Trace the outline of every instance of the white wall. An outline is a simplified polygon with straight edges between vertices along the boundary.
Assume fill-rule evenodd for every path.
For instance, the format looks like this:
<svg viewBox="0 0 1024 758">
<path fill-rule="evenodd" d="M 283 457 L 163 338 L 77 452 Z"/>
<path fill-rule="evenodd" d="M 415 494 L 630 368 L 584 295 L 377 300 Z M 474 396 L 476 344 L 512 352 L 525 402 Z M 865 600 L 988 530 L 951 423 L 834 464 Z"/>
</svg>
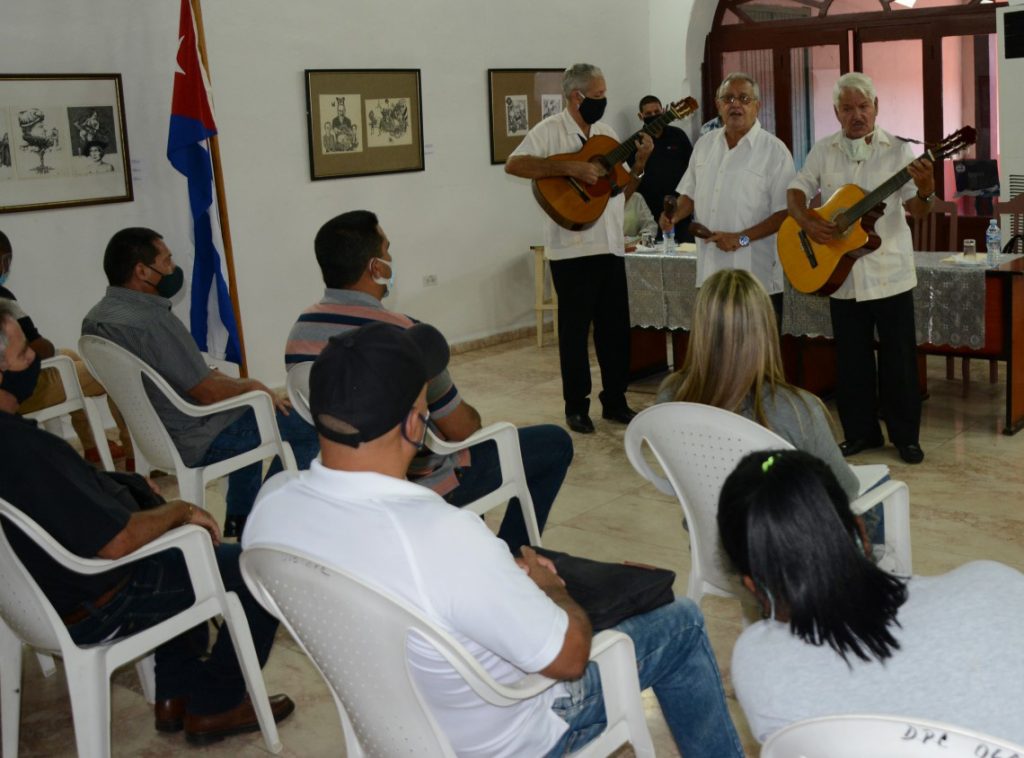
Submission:
<svg viewBox="0 0 1024 758">
<path fill-rule="evenodd" d="M 312 238 L 321 223 L 338 212 L 361 207 L 377 211 L 392 242 L 399 292 L 389 305 L 439 326 L 453 343 L 532 323 L 532 259 L 526 248 L 540 239 L 541 219 L 526 182 L 508 176 L 489 160 L 486 69 L 501 67 L 559 67 L 581 60 L 603 67 L 611 94 L 607 119 L 624 135 L 635 129 L 635 100 L 652 88 L 669 97 L 699 93 L 699 68 L 705 33 L 687 23 L 691 13 L 709 27 L 712 4 L 690 0 L 647 0 L 627 6 L 609 0 L 563 3 L 522 0 L 501 4 L 454 0 L 417 4 L 392 0 L 296 0 L 292 2 L 205 0 L 203 9 L 223 159 L 244 328 L 251 374 L 280 383 L 283 341 L 297 313 L 319 295 L 322 286 L 312 253 Z M 124 77 L 129 142 L 137 173 L 134 203 L 0 216 L 0 227 L 12 237 L 16 258 L 10 285 L 46 334 L 62 345 L 74 344 L 82 315 L 103 295 L 102 250 L 111 233 L 127 225 L 146 225 L 161 231 L 188 271 L 191 257 L 184 180 L 173 171 L 164 155 L 176 41 L 178 2 L 48 0 L 44 4 L 8 3 L 0 35 L 8 72 L 120 72 Z M 305 68 L 421 68 L 425 140 L 428 150 L 425 172 L 313 182 L 309 181 L 303 75 Z M 437 287 L 422 287 L 425 274 L 437 275 Z"/>
</svg>

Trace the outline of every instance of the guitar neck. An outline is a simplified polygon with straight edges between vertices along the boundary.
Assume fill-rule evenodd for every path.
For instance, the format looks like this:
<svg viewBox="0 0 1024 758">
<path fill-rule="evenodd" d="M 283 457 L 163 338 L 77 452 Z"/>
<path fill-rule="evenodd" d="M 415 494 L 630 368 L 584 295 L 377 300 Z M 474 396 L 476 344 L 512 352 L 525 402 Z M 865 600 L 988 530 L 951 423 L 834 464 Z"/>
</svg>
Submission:
<svg viewBox="0 0 1024 758">
<path fill-rule="evenodd" d="M 642 134 L 649 134 L 652 138 L 666 126 L 677 118 L 671 111 L 665 111 L 662 115 L 633 134 L 625 140 L 615 149 L 604 156 L 610 165 L 616 165 L 630 159 L 636 151 L 637 147 L 636 142 Z"/>
<path fill-rule="evenodd" d="M 848 228 L 873 208 L 899 189 L 911 178 L 908 167 L 904 167 L 874 190 L 869 193 L 846 212 L 845 216 Z M 918 158 L 934 161 L 935 159 L 931 150 L 927 150 Z"/>
</svg>

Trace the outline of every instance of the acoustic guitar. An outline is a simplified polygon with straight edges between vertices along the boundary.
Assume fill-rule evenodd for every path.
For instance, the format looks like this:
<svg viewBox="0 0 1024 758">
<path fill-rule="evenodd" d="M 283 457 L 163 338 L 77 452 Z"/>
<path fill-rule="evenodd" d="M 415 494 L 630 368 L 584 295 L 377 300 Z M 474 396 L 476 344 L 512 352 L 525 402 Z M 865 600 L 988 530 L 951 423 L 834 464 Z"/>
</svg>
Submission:
<svg viewBox="0 0 1024 758">
<path fill-rule="evenodd" d="M 838 228 L 835 238 L 826 243 L 813 242 L 792 216 L 787 217 L 780 228 L 777 238 L 778 255 L 786 275 L 793 287 L 800 292 L 827 295 L 837 290 L 845 280 L 856 260 L 878 248 L 879 240 L 873 234 L 873 212 L 879 204 L 905 184 L 911 177 L 906 167 L 869 193 L 853 183 L 838 188 L 825 204 L 810 211 L 836 224 Z M 948 157 L 975 143 L 976 131 L 968 125 L 951 134 L 936 146 L 925 151 L 920 157 L 935 161 Z"/>
<path fill-rule="evenodd" d="M 644 133 L 654 136 L 665 126 L 696 111 L 699 103 L 691 97 L 687 97 L 668 107 L 664 113 L 620 144 L 607 135 L 593 135 L 578 152 L 549 156 L 553 160 L 595 162 L 604 169 L 604 174 L 594 185 L 587 185 L 572 177 L 564 176 L 547 177 L 532 180 L 533 194 L 544 211 L 560 226 L 575 231 L 584 230 L 593 226 L 603 213 L 609 198 L 620 193 L 631 177 L 621 164 L 630 158 L 636 150 L 636 140 Z"/>
</svg>

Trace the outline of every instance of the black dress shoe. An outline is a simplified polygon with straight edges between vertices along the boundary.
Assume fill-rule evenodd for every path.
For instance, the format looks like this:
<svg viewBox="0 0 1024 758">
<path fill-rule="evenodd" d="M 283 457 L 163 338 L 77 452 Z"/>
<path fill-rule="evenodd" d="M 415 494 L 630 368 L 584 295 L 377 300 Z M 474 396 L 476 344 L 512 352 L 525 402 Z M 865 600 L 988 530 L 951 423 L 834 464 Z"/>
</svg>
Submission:
<svg viewBox="0 0 1024 758">
<path fill-rule="evenodd" d="M 924 458 L 924 453 L 920 446 L 914 442 L 910 444 L 897 446 L 900 457 L 903 461 L 909 464 L 918 464 L 922 462 Z"/>
<path fill-rule="evenodd" d="M 612 410 L 605 409 L 602 413 L 602 418 L 623 424 L 627 424 L 638 414 L 627 406 L 624 406 L 620 408 Z"/>
<path fill-rule="evenodd" d="M 247 519 L 247 515 L 228 515 L 225 520 L 223 532 L 223 537 L 240 539 Z"/>
<path fill-rule="evenodd" d="M 566 414 L 566 422 L 568 427 L 573 431 L 583 434 L 595 433 L 595 428 L 593 422 L 586 413 Z"/>
<path fill-rule="evenodd" d="M 841 442 L 839 446 L 842 454 L 845 457 L 855 455 L 865 450 L 877 448 L 884 446 L 884 440 L 880 437 L 876 439 L 855 439 Z"/>
<path fill-rule="evenodd" d="M 242 703 L 232 709 L 218 714 L 204 715 L 185 714 L 184 727 L 187 741 L 192 744 L 207 744 L 221 740 L 228 736 L 256 731 L 260 729 L 255 711 L 247 694 Z M 280 722 L 295 710 L 294 702 L 285 694 L 278 694 L 269 697 L 272 714 L 275 722 Z"/>
</svg>

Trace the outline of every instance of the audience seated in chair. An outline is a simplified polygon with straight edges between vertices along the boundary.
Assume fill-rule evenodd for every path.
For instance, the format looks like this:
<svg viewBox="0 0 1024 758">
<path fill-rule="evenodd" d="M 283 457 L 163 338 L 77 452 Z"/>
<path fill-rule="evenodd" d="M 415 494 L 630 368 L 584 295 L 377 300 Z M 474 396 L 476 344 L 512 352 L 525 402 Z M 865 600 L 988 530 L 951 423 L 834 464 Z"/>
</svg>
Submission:
<svg viewBox="0 0 1024 758">
<path fill-rule="evenodd" d="M 296 414 L 290 413 L 290 404 L 257 380 L 233 378 L 208 367 L 190 333 L 171 311 L 170 299 L 182 288 L 183 271 L 173 263 L 172 254 L 157 232 L 143 228 L 127 228 L 116 233 L 107 244 L 103 264 L 109 283 L 105 296 L 89 311 L 82 323 L 82 334 L 107 338 L 140 358 L 162 375 L 181 397 L 203 406 L 253 390 L 265 391 L 275 399 L 277 422 L 283 439 L 291 444 L 299 467 L 306 468 L 318 452 L 315 430 Z M 252 410 L 237 410 L 200 418 L 183 415 L 155 392 L 151 396 L 154 405 L 187 465 L 209 464 L 258 446 L 259 436 Z M 239 536 L 261 484 L 261 464 L 255 463 L 229 475 L 225 537 Z M 275 459 L 268 476 L 281 470 L 281 462 Z"/>
<path fill-rule="evenodd" d="M 857 498 L 859 485 L 857 477 L 845 461 L 832 433 L 832 422 L 829 412 L 817 397 L 785 382 L 776 319 L 769 296 L 758 280 L 745 270 L 725 269 L 711 276 L 700 289 L 694 308 L 692 327 L 683 368 L 666 378 L 659 389 L 656 402 L 682 401 L 704 403 L 737 413 L 762 425 L 785 439 L 798 449 L 805 450 L 829 464 L 850 500 Z"/>
<path fill-rule="evenodd" d="M 765 620 L 745 628 L 733 649 L 732 682 L 754 735 L 762 741 L 784 725 L 807 718 L 844 713 L 875 713 L 944 721 L 1020 743 L 1024 741 L 1020 704 L 1024 699 L 1024 657 L 1020 656 L 1019 631 L 1024 615 L 1024 575 L 1009 566 L 989 561 L 974 561 L 940 576 L 902 579 L 884 572 L 864 557 L 860 535 L 846 497 L 829 466 L 802 451 L 778 450 L 756 452 L 745 457 L 726 481 L 719 500 L 718 523 L 724 549 L 762 608 Z"/>
<path fill-rule="evenodd" d="M 0 230 L 0 298 L 14 303 L 14 314 L 36 356 L 36 360 L 32 370 L 39 373 L 35 391 L 22 402 L 18 409 L 19 413 L 30 413 L 62 403 L 65 399 L 64 389 L 58 373 L 55 369 L 44 369 L 40 373 L 38 363 L 58 353 L 52 343 L 41 334 L 30 316 L 22 310 L 13 293 L 5 286 L 11 273 L 13 260 L 13 249 L 8 237 Z M 82 444 L 85 457 L 96 464 L 101 461 L 90 426 L 84 412 L 80 410 L 71 414 L 72 425 Z M 71 350 L 63 349 L 59 353 L 72 358 L 84 396 L 95 397 L 105 394 L 104 388 L 91 376 L 81 358 Z M 119 444 L 112 441 L 108 443 L 113 458 L 125 457 L 131 461 L 131 440 L 120 413 L 114 404 L 109 403 L 111 414 L 119 431 Z"/>
<path fill-rule="evenodd" d="M 210 531 L 225 589 L 239 594 L 261 666 L 268 658 L 278 623 L 255 602 L 242 581 L 238 566 L 240 545 L 220 545 L 220 530 L 209 512 L 179 500 L 164 502 L 152 484 L 136 474 L 111 474 L 93 469 L 64 441 L 14 414 L 18 398 L 0 389 L 0 458 L 6 474 L 0 477 L 0 496 L 34 520 L 65 548 L 82 557 L 115 559 L 125 556 L 181 524 L 196 524 Z M 193 597 L 184 560 L 179 550 L 167 550 L 124 569 L 93 575 L 75 574 L 56 565 L 20 530 L 3 525 L 13 549 L 66 623 L 71 638 L 81 646 L 140 631 L 192 605 Z M 189 742 L 203 743 L 259 728 L 227 631 L 221 633 L 208 658 L 200 659 L 205 650 L 206 626 L 157 648 L 155 726 L 164 732 L 184 729 Z M 0 306 L 0 377 L 25 373 L 35 356 L 9 309 Z M 295 706 L 285 694 L 271 698 L 275 719 L 282 720 Z"/>
<path fill-rule="evenodd" d="M 263 488 L 242 540 L 246 549 L 263 546 L 294 549 L 404 599 L 464 644 L 494 678 L 507 685 L 534 671 L 566 683 L 510 707 L 495 707 L 482 700 L 436 650 L 410 639 L 407 660 L 421 694 L 457 755 L 560 755 L 584 745 L 602 727 L 603 703 L 596 668 L 588 666 L 592 632 L 586 613 L 569 597 L 550 563 L 525 546 L 517 561 L 475 515 L 449 506 L 434 492 L 404 478 L 427 432 L 429 380 L 442 372 L 448 362 L 448 345 L 433 326 L 372 323 L 330 340 L 312 367 L 309 404 L 321 439 L 321 458 L 306 472 L 279 475 Z M 641 687 L 653 687 L 677 744 L 687 758 L 743 755 L 725 705 L 721 682 L 699 610 L 688 600 L 678 600 L 650 613 L 629 619 L 616 627 L 634 640 Z"/>
<path fill-rule="evenodd" d="M 289 335 L 285 358 L 289 368 L 297 363 L 315 359 L 331 337 L 367 323 L 384 322 L 408 328 L 417 322 L 412 318 L 386 309 L 382 302 L 394 286 L 394 271 L 389 240 L 370 211 L 353 211 L 336 216 L 321 227 L 313 243 L 326 287 L 324 297 L 301 314 Z M 447 457 L 424 450 L 413 459 L 408 478 L 430 488 L 454 505 L 464 506 L 498 487 L 501 477 L 496 443 L 489 441 Z M 519 428 L 519 439 L 527 481 L 541 531 L 563 481 L 573 455 L 572 441 L 563 428 L 547 424 Z M 446 369 L 430 379 L 427 396 L 432 431 L 441 439 L 458 442 L 467 438 L 482 427 L 480 413 L 464 400 Z M 514 551 L 529 542 L 520 509 L 514 501 L 508 508 L 498 533 Z"/>
</svg>

